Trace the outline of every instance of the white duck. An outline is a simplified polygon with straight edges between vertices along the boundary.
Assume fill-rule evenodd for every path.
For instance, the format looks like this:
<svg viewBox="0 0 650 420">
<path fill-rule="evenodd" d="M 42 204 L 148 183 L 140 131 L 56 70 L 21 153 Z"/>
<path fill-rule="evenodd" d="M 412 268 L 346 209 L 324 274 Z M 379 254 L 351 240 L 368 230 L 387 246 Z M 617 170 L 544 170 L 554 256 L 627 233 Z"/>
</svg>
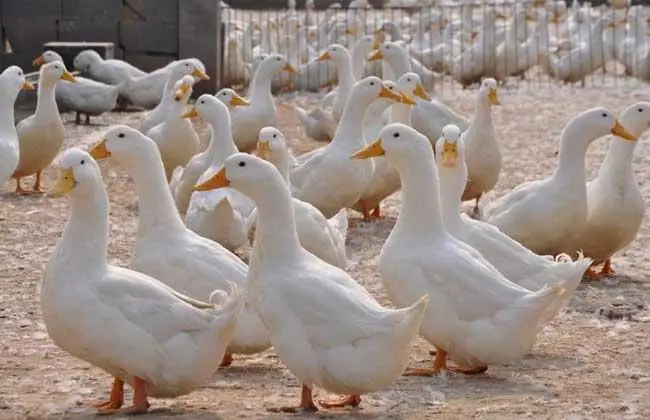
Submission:
<svg viewBox="0 0 650 420">
<path fill-rule="evenodd" d="M 315 206 L 329 219 L 344 208 L 353 206 L 357 202 L 370 180 L 374 170 L 374 163 L 370 160 L 361 165 L 350 160 L 349 155 L 366 144 L 364 136 L 364 120 L 366 112 L 372 102 L 381 97 L 390 98 L 397 102 L 402 100 L 402 96 L 392 92 L 382 84 L 381 80 L 375 77 L 369 77 L 355 83 L 332 142 L 317 152 L 312 154 L 310 158 L 292 170 L 291 180 L 294 196 Z M 370 207 L 363 210 L 365 220 L 369 218 Z"/>
<path fill-rule="evenodd" d="M 450 234 L 477 250 L 491 264 L 509 280 L 532 291 L 536 291 L 559 281 L 564 282 L 566 288 L 561 306 L 567 303 L 575 290 L 579 285 L 585 272 L 592 262 L 590 258 L 581 258 L 573 263 L 568 255 L 562 255 L 557 262 L 550 258 L 537 255 L 501 232 L 495 226 L 470 218 L 459 211 L 460 200 L 467 178 L 468 170 L 465 160 L 465 146 L 457 126 L 449 125 L 443 129 L 443 133 L 436 145 L 436 157 L 440 179 L 441 208 L 445 227 Z M 556 311 L 548 315 L 554 316 Z"/>
<path fill-rule="evenodd" d="M 312 205 L 296 198 L 292 198 L 297 231 L 301 245 L 308 251 L 329 264 L 345 269 L 347 265 L 345 245 L 348 225 L 347 212 L 343 209 L 328 221 L 319 210 Z M 265 127 L 260 132 L 257 150 L 257 155 L 261 158 L 270 162 L 276 167 L 289 186 L 289 170 L 293 157 L 287 146 L 284 136 L 276 127 Z M 249 239 L 252 245 L 256 223 L 257 209 L 252 212 L 249 222 Z"/>
<path fill-rule="evenodd" d="M 125 61 L 116 59 L 103 59 L 95 50 L 83 50 L 74 58 L 73 65 L 75 69 L 87 75 L 93 79 L 111 85 L 119 85 L 128 80 L 128 77 L 136 78 L 145 76 L 147 73 L 133 66 Z"/>
<path fill-rule="evenodd" d="M 565 250 L 582 230 L 586 221 L 588 212 L 585 173 L 585 154 L 590 144 L 598 138 L 610 133 L 632 140 L 636 138 L 621 125 L 611 112 L 603 108 L 594 108 L 575 116 L 565 127 L 561 136 L 558 166 L 552 175 L 542 180 L 531 181 L 521 184 L 505 195 L 487 204 L 481 212 L 481 218 L 497 227 L 502 231 L 534 252 L 541 255 L 550 254 L 555 255 Z"/>
<path fill-rule="evenodd" d="M 56 101 L 62 108 L 71 110 L 76 113 L 75 122 L 78 126 L 81 122 L 81 114 L 85 114 L 85 123 L 90 125 L 90 117 L 99 115 L 113 110 L 116 106 L 121 87 L 118 85 L 109 85 L 82 77 L 75 77 L 77 83 L 72 83 L 65 80 L 60 80 L 57 84 L 55 92 Z M 57 62 L 63 63 L 63 59 L 57 52 L 47 50 L 33 61 L 33 66 L 39 66 L 46 63 Z"/>
<path fill-rule="evenodd" d="M 218 242 L 232 252 L 247 242 L 247 222 L 254 207 L 252 201 L 238 191 L 230 188 L 215 191 L 201 192 L 194 192 L 191 197 L 186 215 L 186 223 L 188 227 L 200 235 Z M 212 132 L 210 145 L 208 149 L 211 153 L 209 166 L 199 178 L 197 182 L 202 182 L 210 177 L 220 168 L 227 157 L 238 152 L 237 148 L 233 140 L 228 109 L 220 100 L 211 95 L 205 94 L 198 98 L 193 108 L 185 114 L 186 117 L 199 116 L 205 120 L 211 127 Z"/>
<path fill-rule="evenodd" d="M 49 335 L 55 344 L 67 352 L 104 370 L 114 377 L 110 400 L 95 406 L 105 413 L 137 414 L 146 412 L 149 407 L 148 397 L 170 398 L 186 394 L 210 380 L 232 336 L 243 301 L 232 284 L 228 298 L 221 290 L 209 297 L 224 303 L 220 308 L 185 296 L 156 279 L 135 271 L 110 265 L 107 260 L 109 202 L 97 164 L 89 154 L 73 147 L 63 154 L 60 161 L 61 171 L 56 184 L 49 193 L 52 197 L 70 196 L 71 214 L 62 236 L 45 269 L 40 298 L 43 317 Z M 125 382 L 133 387 L 133 405 L 121 410 Z"/>
<path fill-rule="evenodd" d="M 337 44 L 332 44 L 315 60 L 320 61 L 326 61 L 330 60 L 335 64 L 338 83 L 338 90 L 333 100 L 332 116 L 335 122 L 339 123 L 344 109 L 353 86 L 356 81 L 353 73 L 352 60 L 349 51 L 344 46 Z"/>
<path fill-rule="evenodd" d="M 16 129 L 18 134 L 20 151 L 19 162 L 11 178 L 16 178 L 16 194 L 29 194 L 21 187 L 21 179 L 32 174 L 37 174 L 33 188 L 33 193 L 42 193 L 41 186 L 41 173 L 55 158 L 63 145 L 64 133 L 64 127 L 55 100 L 55 88 L 58 80 L 62 79 L 75 83 L 75 78 L 66 69 L 63 63 L 53 62 L 42 66 L 40 70 L 38 88 L 36 109 L 34 113 L 17 124 Z"/>
<path fill-rule="evenodd" d="M 19 162 L 19 142 L 14 119 L 14 104 L 21 89 L 30 90 L 35 90 L 34 86 L 30 83 L 26 81 L 25 76 L 21 68 L 17 66 L 10 66 L 0 74 L 0 186 L 9 179 L 14 172 Z"/>
<path fill-rule="evenodd" d="M 282 71 L 292 73 L 296 72 L 283 56 L 276 54 L 271 54 L 262 61 L 255 72 L 247 99 L 250 106 L 243 108 L 233 109 L 231 113 L 232 127 L 232 135 L 238 149 L 243 152 L 249 152 L 255 149 L 259 132 L 264 126 L 277 126 L 277 113 L 275 103 L 271 91 L 271 78 L 276 74 Z"/>
<path fill-rule="evenodd" d="M 406 374 L 419 375 L 430 375 L 445 367 L 447 354 L 459 364 L 456 370 L 466 373 L 483 373 L 489 364 L 501 364 L 520 359 L 531 349 L 549 311 L 556 305 L 564 292 L 564 284 L 560 282 L 536 292 L 532 292 L 509 281 L 481 256 L 479 252 L 455 238 L 446 230 L 441 211 L 438 174 L 431 145 L 427 138 L 408 126 L 401 124 L 390 124 L 382 130 L 378 140 L 355 154 L 356 159 L 385 155 L 400 174 L 402 185 L 402 206 L 395 226 L 385 243 L 379 257 L 379 274 L 392 302 L 401 306 L 411 304 L 422 294 L 429 294 L 433 303 L 428 308 L 419 333 L 438 349 L 432 369 L 412 369 Z"/>
<path fill-rule="evenodd" d="M 605 263 L 600 275 L 609 275 L 615 273 L 611 268 L 611 257 L 618 251 L 624 248 L 634 240 L 641 226 L 645 210 L 644 198 L 632 169 L 632 161 L 637 141 L 624 137 L 616 136 L 611 139 L 607 155 L 595 179 L 587 184 L 587 201 L 588 213 L 586 222 L 571 251 L 582 250 L 586 256 L 593 258 L 596 263 Z M 621 123 L 635 139 L 641 136 L 650 126 L 650 102 L 641 102 L 632 105 L 622 112 L 620 119 Z M 589 272 L 591 277 L 597 277 L 595 272 Z"/>
<path fill-rule="evenodd" d="M 463 140 L 466 150 L 466 159 L 468 170 L 468 181 L 462 196 L 462 201 L 476 200 L 474 213 L 478 213 L 478 203 L 482 195 L 492 190 L 497 184 L 501 168 L 502 155 L 496 138 L 492 116 L 492 106 L 501 105 L 498 95 L 497 83 L 495 79 L 488 78 L 483 80 L 477 95 L 475 111 L 463 136 Z"/>
<path fill-rule="evenodd" d="M 182 216 L 186 214 L 192 194 L 192 188 L 196 183 L 202 174 L 209 168 L 218 147 L 214 139 L 219 133 L 210 125 L 210 139 L 206 150 L 195 155 L 184 168 L 176 168 L 173 173 L 170 183 L 170 187 L 179 212 Z M 239 96 L 231 89 L 222 89 L 217 95 L 226 106 L 230 109 L 239 106 L 248 106 L 248 102 L 243 98 Z"/>
<path fill-rule="evenodd" d="M 302 383 L 302 395 L 299 407 L 284 407 L 270 411 L 317 411 L 312 399 L 313 386 L 322 387 L 331 392 L 350 396 L 335 402 L 320 402 L 323 407 L 359 406 L 362 394 L 391 385 L 401 374 L 407 363 L 411 344 L 416 337 L 428 300 L 423 295 L 410 307 L 396 310 L 383 308 L 366 290 L 344 271 L 323 261 L 303 248 L 298 238 L 290 190 L 286 182 L 272 164 L 250 155 L 239 153 L 226 158 L 223 168 L 197 189 L 231 186 L 246 194 L 254 200 L 258 210 L 258 219 L 248 278 L 248 292 L 255 308 L 269 329 L 273 346 L 279 358 Z"/>
<path fill-rule="evenodd" d="M 174 61 L 165 66 L 143 76 L 139 77 L 135 77 L 127 76 L 126 82 L 122 84 L 121 96 L 125 98 L 128 102 L 142 108 L 156 108 L 146 117 L 149 118 L 158 112 L 154 112 L 161 107 L 161 103 L 165 97 L 166 92 L 170 91 L 173 84 L 185 74 L 182 68 L 179 68 L 179 64 L 186 69 L 199 69 L 201 73 L 191 70 L 192 74 L 199 79 L 207 80 L 208 76 L 205 73 L 205 66 L 199 59 L 193 58 Z M 170 83 L 170 75 L 174 74 L 172 78 Z"/>
<path fill-rule="evenodd" d="M 174 85 L 187 74 L 200 80 L 209 80 L 209 76 L 205 75 L 205 66 L 197 59 L 190 58 L 178 61 L 172 64 L 168 73 L 166 79 L 162 92 L 162 98 L 159 104 L 149 113 L 144 118 L 141 123 L 140 131 L 146 133 L 154 127 L 164 121 L 175 106 L 175 90 Z"/>
<path fill-rule="evenodd" d="M 163 121 L 149 129 L 145 134 L 155 142 L 159 149 L 165 170 L 167 180 L 170 180 L 174 169 L 179 166 L 185 167 L 189 161 L 200 149 L 200 139 L 191 121 L 182 117 L 185 111 L 187 103 L 193 91 L 194 77 L 190 75 L 186 75 L 175 83 L 173 87 L 173 99 L 166 110 Z"/>
<path fill-rule="evenodd" d="M 371 106 L 371 110 L 367 111 L 365 136 L 367 141 L 373 141 L 385 124 L 381 113 L 373 117 L 378 121 L 373 126 L 370 121 L 373 108 L 382 105 L 388 112 L 390 122 L 399 122 L 410 125 L 411 121 L 411 107 L 416 104 L 412 97 L 426 95 L 419 78 L 416 73 L 410 72 L 401 76 L 395 86 L 394 91 L 399 92 L 403 97 L 403 103 L 394 103 L 387 99 L 375 101 Z M 362 213 L 364 206 L 371 209 L 370 217 L 381 218 L 380 204 L 382 200 L 399 190 L 400 186 L 399 174 L 390 166 L 384 158 L 375 159 L 375 169 L 372 177 L 357 203 L 352 207 Z M 383 83 L 390 88 L 390 82 L 384 81 Z"/>
<path fill-rule="evenodd" d="M 213 290 L 228 290 L 231 281 L 241 290 L 245 290 L 248 266 L 236 256 L 217 243 L 198 235 L 186 227 L 178 213 L 164 177 L 159 153 L 155 143 L 135 129 L 124 126 L 114 126 L 106 135 L 104 140 L 90 151 L 92 158 L 101 159 L 110 157 L 123 166 L 134 180 L 139 200 L 138 226 L 135 250 L 131 268 L 156 278 L 176 290 L 193 298 L 206 300 Z M 228 366 L 232 361 L 232 353 L 250 354 L 260 352 L 270 347 L 268 332 L 252 309 L 247 304 L 238 317 L 235 331 L 221 366 Z"/>
</svg>

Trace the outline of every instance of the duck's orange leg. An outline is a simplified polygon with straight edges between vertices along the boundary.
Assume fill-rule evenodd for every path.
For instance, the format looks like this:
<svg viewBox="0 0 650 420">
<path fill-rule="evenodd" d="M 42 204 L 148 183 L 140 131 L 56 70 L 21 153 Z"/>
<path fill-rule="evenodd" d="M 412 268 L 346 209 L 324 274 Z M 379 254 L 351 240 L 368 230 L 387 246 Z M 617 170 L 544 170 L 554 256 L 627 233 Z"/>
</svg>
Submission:
<svg viewBox="0 0 650 420">
<path fill-rule="evenodd" d="M 361 402 L 361 397 L 358 395 L 350 395 L 335 401 L 326 401 L 322 400 L 318 403 L 325 408 L 343 408 L 349 406 L 354 407 L 358 407 Z"/>
<path fill-rule="evenodd" d="M 99 414 L 143 414 L 147 412 L 150 406 L 146 393 L 146 382 L 138 377 L 133 377 L 133 396 L 132 405 L 124 408 L 116 409 L 111 409 L 99 408 Z"/>
<path fill-rule="evenodd" d="M 374 218 L 379 219 L 383 216 L 381 216 L 380 208 L 380 204 L 377 204 L 375 208 L 371 211 L 370 216 Z"/>
<path fill-rule="evenodd" d="M 41 187 L 41 177 L 42 171 L 38 171 L 37 173 L 36 171 L 36 177 L 35 182 L 33 188 L 33 193 L 36 194 L 40 194 L 44 193 L 44 192 Z"/>
<path fill-rule="evenodd" d="M 231 352 L 227 351 L 226 351 L 219 366 L 222 367 L 227 367 L 231 365 L 233 361 L 233 357 Z"/>
<path fill-rule="evenodd" d="M 16 181 L 16 188 L 14 192 L 17 195 L 29 195 L 30 193 L 26 190 L 22 188 L 21 181 L 22 177 L 18 176 L 15 177 Z"/>
<path fill-rule="evenodd" d="M 370 218 L 370 213 L 367 207 L 367 203 L 363 200 L 360 200 L 359 202 L 361 207 L 361 211 L 363 215 L 363 220 L 367 222 L 368 221 L 370 221 L 371 217 Z"/>
<path fill-rule="evenodd" d="M 113 382 L 110 394 L 109 400 L 95 404 L 92 406 L 99 409 L 110 409 L 112 410 L 121 408 L 123 404 L 124 384 L 122 380 L 115 378 Z"/>
<path fill-rule="evenodd" d="M 311 412 L 318 412 L 318 407 L 314 404 L 312 396 L 312 390 L 303 384 L 302 386 L 301 399 L 300 405 L 297 407 L 287 407 L 267 408 L 267 411 L 277 413 L 283 412 L 286 413 Z"/>
<path fill-rule="evenodd" d="M 591 281 L 598 281 L 600 277 L 600 275 L 594 270 L 590 267 L 585 271 L 584 276 L 585 279 Z"/>
<path fill-rule="evenodd" d="M 447 352 L 441 349 L 437 349 L 435 355 L 432 368 L 409 368 L 405 371 L 404 376 L 431 376 L 439 374 L 442 369 L 447 369 L 446 360 L 447 356 Z"/>
<path fill-rule="evenodd" d="M 607 276 L 614 274 L 615 274 L 615 272 L 611 267 L 611 258 L 608 258 L 605 262 L 603 267 L 599 274 L 602 276 L 602 275 Z"/>
</svg>

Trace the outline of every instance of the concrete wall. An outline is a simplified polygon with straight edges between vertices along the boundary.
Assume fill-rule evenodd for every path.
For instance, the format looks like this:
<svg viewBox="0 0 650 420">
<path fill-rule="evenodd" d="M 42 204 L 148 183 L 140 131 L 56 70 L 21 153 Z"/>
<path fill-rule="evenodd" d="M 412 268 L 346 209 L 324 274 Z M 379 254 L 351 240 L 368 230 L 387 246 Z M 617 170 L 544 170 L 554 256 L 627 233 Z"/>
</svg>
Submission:
<svg viewBox="0 0 650 420">
<path fill-rule="evenodd" d="M 218 49 L 216 35 L 218 0 L 0 0 L 0 69 L 15 64 L 30 72 L 32 60 L 42 52 L 44 44 L 51 41 L 86 41 L 113 42 L 115 46 L 115 57 L 124 59 L 146 71 L 151 71 L 179 58 L 196 57 L 204 62 L 213 81 L 196 84 L 197 93 L 214 91 Z M 13 51 L 7 54 L 2 49 L 5 40 L 9 41 Z"/>
</svg>

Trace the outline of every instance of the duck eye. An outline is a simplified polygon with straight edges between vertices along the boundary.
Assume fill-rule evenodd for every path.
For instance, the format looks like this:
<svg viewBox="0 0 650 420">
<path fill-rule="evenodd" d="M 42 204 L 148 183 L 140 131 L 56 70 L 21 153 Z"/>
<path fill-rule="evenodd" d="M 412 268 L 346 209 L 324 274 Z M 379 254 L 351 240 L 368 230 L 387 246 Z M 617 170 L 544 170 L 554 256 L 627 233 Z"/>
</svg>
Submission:
<svg viewBox="0 0 650 420">
<path fill-rule="evenodd" d="M 276 61 L 281 61 L 281 59 L 282 58 L 278 57 L 277 56 Z"/>
<path fill-rule="evenodd" d="M 603 113 L 602 116 L 606 118 L 608 115 L 607 113 Z"/>
<path fill-rule="evenodd" d="M 245 162 L 241 161 L 240 160 L 239 165 L 240 167 L 244 167 L 246 164 Z"/>
<path fill-rule="evenodd" d="M 123 133 L 119 133 L 117 137 L 120 138 L 124 138 L 125 136 L 125 134 Z"/>
<path fill-rule="evenodd" d="M 82 159 L 80 163 L 82 166 L 85 162 L 85 159 L 83 161 Z"/>
<path fill-rule="evenodd" d="M 205 102 L 206 101 L 202 100 L 201 99 L 200 104 L 205 104 Z"/>
<path fill-rule="evenodd" d="M 227 94 L 228 93 L 224 92 L 223 91 L 222 96 L 226 96 Z"/>
<path fill-rule="evenodd" d="M 273 138 L 277 138 L 277 134 L 273 134 Z"/>
<path fill-rule="evenodd" d="M 644 109 L 640 108 L 639 107 L 638 112 L 643 112 L 643 110 Z"/>
<path fill-rule="evenodd" d="M 371 81 L 370 84 L 370 86 L 374 86 L 375 82 Z"/>
<path fill-rule="evenodd" d="M 396 133 L 393 134 L 393 137 L 396 138 L 400 137 L 400 134 L 396 132 Z"/>
<path fill-rule="evenodd" d="M 189 63 L 185 63 L 185 66 L 188 67 L 190 66 Z"/>
</svg>

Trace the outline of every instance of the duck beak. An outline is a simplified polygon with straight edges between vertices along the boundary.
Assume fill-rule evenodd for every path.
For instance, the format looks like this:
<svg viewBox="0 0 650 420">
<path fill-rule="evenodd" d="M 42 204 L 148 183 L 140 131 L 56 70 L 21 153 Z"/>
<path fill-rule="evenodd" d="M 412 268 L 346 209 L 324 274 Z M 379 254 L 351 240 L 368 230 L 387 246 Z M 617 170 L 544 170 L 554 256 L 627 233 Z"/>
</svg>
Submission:
<svg viewBox="0 0 650 420">
<path fill-rule="evenodd" d="M 328 52 L 323 52 L 317 59 L 316 57 L 316 61 L 324 61 L 331 60 L 332 58 L 331 54 Z"/>
<path fill-rule="evenodd" d="M 377 49 L 368 59 L 368 61 L 374 61 L 381 60 L 383 59 L 383 55 L 381 53 L 379 49 Z"/>
<path fill-rule="evenodd" d="M 196 107 L 192 107 L 186 112 L 182 115 L 182 118 L 194 118 L 199 116 Z"/>
<path fill-rule="evenodd" d="M 191 75 L 201 80 L 208 80 L 211 78 L 201 70 L 197 68 L 196 68 L 192 71 Z"/>
<path fill-rule="evenodd" d="M 347 35 L 356 36 L 357 34 L 357 32 L 355 28 L 353 28 L 347 27 L 345 30 L 345 34 Z"/>
<path fill-rule="evenodd" d="M 291 64 L 287 63 L 286 63 L 282 70 L 287 71 L 289 73 L 297 73 L 297 72 L 293 66 Z"/>
<path fill-rule="evenodd" d="M 25 81 L 21 86 L 23 90 L 29 91 L 33 91 L 35 90 L 35 86 L 31 83 L 27 81 Z"/>
<path fill-rule="evenodd" d="M 363 149 L 357 152 L 350 157 L 353 159 L 367 159 L 367 158 L 383 156 L 385 154 L 385 150 L 383 148 L 381 139 L 379 139 L 374 142 Z"/>
<path fill-rule="evenodd" d="M 66 70 L 61 77 L 62 80 L 65 80 L 72 83 L 76 83 L 77 81 L 73 75 L 69 72 Z"/>
<path fill-rule="evenodd" d="M 379 40 L 375 38 L 374 42 L 373 43 L 373 47 L 372 45 L 373 50 L 379 50 L 381 44 L 380 44 Z"/>
<path fill-rule="evenodd" d="M 106 143 L 106 139 L 104 139 L 92 149 L 89 153 L 94 159 L 99 160 L 107 158 L 111 156 L 111 153 L 107 150 Z"/>
<path fill-rule="evenodd" d="M 617 119 L 614 125 L 614 126 L 611 130 L 611 134 L 615 135 L 629 141 L 635 141 L 639 138 L 633 135 L 624 128 L 618 120 Z"/>
<path fill-rule="evenodd" d="M 40 55 L 40 56 L 36 58 L 32 61 L 32 65 L 35 67 L 37 67 L 43 65 L 45 62 L 43 55 Z"/>
<path fill-rule="evenodd" d="M 392 91 L 384 86 L 382 86 L 382 88 L 378 96 L 382 98 L 385 98 L 393 100 L 397 102 L 401 102 L 403 101 L 402 96 L 401 94 L 397 94 Z"/>
<path fill-rule="evenodd" d="M 268 141 L 263 141 L 259 140 L 257 146 L 257 154 L 260 158 L 268 161 L 270 157 L 271 152 L 270 145 Z"/>
<path fill-rule="evenodd" d="M 498 94 L 496 89 L 490 89 L 488 96 L 489 103 L 492 105 L 501 105 L 501 104 L 498 98 Z"/>
<path fill-rule="evenodd" d="M 415 89 L 413 93 L 415 95 L 420 98 L 424 100 L 429 101 L 431 100 L 431 98 L 428 94 L 424 88 L 422 84 L 418 84 Z"/>
<path fill-rule="evenodd" d="M 182 83 L 180 87 L 175 93 L 174 97 L 176 101 L 179 101 L 185 97 L 191 88 L 189 84 Z"/>
<path fill-rule="evenodd" d="M 405 94 L 400 94 L 401 98 L 401 103 L 412 106 L 416 105 L 416 102 Z"/>
<path fill-rule="evenodd" d="M 457 143 L 449 143 L 445 142 L 441 158 L 441 165 L 449 167 L 453 167 L 456 166 L 458 160 Z"/>
<path fill-rule="evenodd" d="M 238 95 L 234 95 L 230 101 L 230 105 L 234 107 L 239 106 L 248 106 L 249 102 L 244 98 Z"/>
<path fill-rule="evenodd" d="M 47 192 L 47 196 L 53 198 L 59 198 L 64 196 L 68 194 L 76 185 L 76 181 L 74 178 L 73 169 L 66 169 L 60 171 L 54 186 Z"/>
<path fill-rule="evenodd" d="M 227 179 L 225 167 L 222 167 L 217 173 L 203 183 L 195 185 L 192 189 L 194 191 L 207 191 L 225 187 L 230 185 L 230 181 Z"/>
</svg>

